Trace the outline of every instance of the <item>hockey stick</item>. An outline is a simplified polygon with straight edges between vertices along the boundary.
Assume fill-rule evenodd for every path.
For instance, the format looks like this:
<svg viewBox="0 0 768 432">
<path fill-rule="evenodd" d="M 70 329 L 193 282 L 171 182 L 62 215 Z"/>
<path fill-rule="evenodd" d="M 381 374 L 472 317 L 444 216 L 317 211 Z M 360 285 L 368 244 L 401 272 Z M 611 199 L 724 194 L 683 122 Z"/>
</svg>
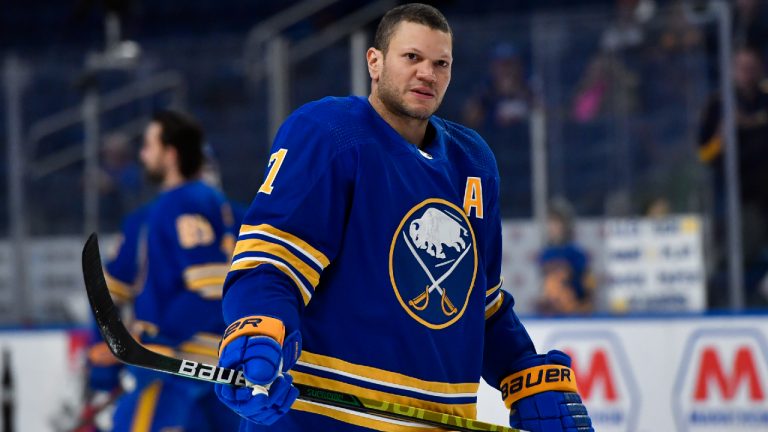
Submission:
<svg viewBox="0 0 768 432">
<path fill-rule="evenodd" d="M 85 285 L 90 305 L 103 337 L 115 357 L 125 363 L 162 372 L 219 384 L 227 384 L 240 387 L 251 387 L 244 377 L 242 371 L 215 366 L 190 360 L 169 357 L 149 350 L 136 341 L 128 331 L 123 323 L 118 309 L 112 300 L 104 277 L 98 244 L 97 236 L 94 232 L 88 239 L 83 249 L 82 262 Z M 479 431 L 522 432 L 517 429 L 483 422 L 471 419 L 393 403 L 369 399 L 333 390 L 329 390 L 301 384 L 293 384 L 300 391 L 299 400 L 332 406 L 352 411 L 458 431 Z"/>
</svg>

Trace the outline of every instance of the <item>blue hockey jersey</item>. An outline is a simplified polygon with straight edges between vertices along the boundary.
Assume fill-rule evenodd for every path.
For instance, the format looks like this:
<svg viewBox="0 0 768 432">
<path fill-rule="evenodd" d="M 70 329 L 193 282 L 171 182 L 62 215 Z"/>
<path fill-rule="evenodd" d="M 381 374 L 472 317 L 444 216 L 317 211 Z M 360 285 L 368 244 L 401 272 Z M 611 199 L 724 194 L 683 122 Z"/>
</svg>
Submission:
<svg viewBox="0 0 768 432">
<path fill-rule="evenodd" d="M 126 215 L 122 222 L 121 229 L 115 248 L 105 266 L 105 274 L 110 292 L 115 300 L 119 303 L 131 302 L 140 289 L 146 264 L 146 223 L 149 212 L 151 206 L 147 204 Z"/>
<path fill-rule="evenodd" d="M 215 358 L 219 338 L 225 327 L 220 314 L 222 287 L 229 265 L 233 245 L 234 223 L 230 207 L 221 193 L 201 181 L 189 181 L 173 189 L 161 193 L 151 204 L 146 223 L 147 237 L 147 269 L 143 289 L 136 298 L 134 306 L 137 328 L 144 343 L 150 344 L 153 349 L 172 348 L 184 354 L 192 354 Z"/>
<path fill-rule="evenodd" d="M 244 219 L 225 286 L 224 313 L 226 323 L 248 315 L 269 315 L 283 320 L 287 332 L 301 329 L 304 350 L 291 372 L 296 382 L 473 418 L 481 375 L 496 386 L 519 356 L 535 353 L 532 342 L 512 310 L 512 298 L 500 288 L 501 230 L 498 201 L 499 178 L 494 157 L 483 140 L 474 131 L 434 116 L 429 121 L 430 142 L 420 148 L 406 141 L 377 114 L 365 97 L 327 98 L 303 106 L 288 118 L 276 136 L 265 179 Z M 240 430 L 258 431 L 353 430 L 415 431 L 425 429 L 415 424 L 362 414 L 298 400 L 288 414 L 269 427 L 246 423 Z"/>
</svg>

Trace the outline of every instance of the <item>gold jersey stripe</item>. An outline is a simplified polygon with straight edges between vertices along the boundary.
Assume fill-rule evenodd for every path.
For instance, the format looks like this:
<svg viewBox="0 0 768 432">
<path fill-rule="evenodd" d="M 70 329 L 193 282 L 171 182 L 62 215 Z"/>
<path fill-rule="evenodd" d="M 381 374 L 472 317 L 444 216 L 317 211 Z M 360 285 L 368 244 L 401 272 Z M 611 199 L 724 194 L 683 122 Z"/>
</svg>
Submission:
<svg viewBox="0 0 768 432">
<path fill-rule="evenodd" d="M 187 281 L 187 287 L 192 291 L 196 291 L 206 289 L 211 286 L 217 287 L 222 290 L 226 275 L 225 276 L 212 277 Z"/>
<path fill-rule="evenodd" d="M 123 302 L 130 301 L 134 296 L 133 291 L 129 285 L 117 279 L 106 271 L 105 270 L 104 274 L 107 285 L 110 293 L 119 301 Z"/>
<path fill-rule="evenodd" d="M 366 388 L 336 380 L 294 370 L 290 372 L 294 378 L 295 382 L 325 389 L 333 390 L 351 394 L 362 397 L 375 400 L 382 400 L 403 405 L 464 417 L 475 418 L 476 412 L 476 403 L 460 404 L 453 404 L 430 401 L 419 399 L 409 396 L 405 396 L 394 393 Z"/>
<path fill-rule="evenodd" d="M 234 256 L 236 257 L 240 254 L 246 252 L 263 252 L 278 258 L 287 263 L 297 271 L 315 288 L 319 282 L 320 274 L 313 268 L 282 245 L 260 239 L 247 239 L 238 241 L 235 249 Z"/>
<path fill-rule="evenodd" d="M 192 265 L 187 267 L 184 271 L 184 276 L 185 280 L 190 281 L 213 278 L 221 278 L 225 277 L 229 269 L 230 263 L 205 263 L 207 264 Z"/>
<path fill-rule="evenodd" d="M 501 287 L 503 283 L 503 277 L 499 282 L 498 284 L 487 290 L 486 291 L 486 297 L 490 297 L 492 295 L 501 288 Z"/>
<path fill-rule="evenodd" d="M 199 294 L 199 296 L 207 300 L 218 300 L 222 299 L 223 295 L 222 285 L 220 283 L 216 285 L 209 285 L 201 288 L 201 289 L 194 291 Z"/>
<path fill-rule="evenodd" d="M 230 271 L 242 270 L 247 269 L 254 268 L 262 264 L 271 264 L 286 275 L 292 279 L 302 296 L 305 305 L 307 305 L 311 298 L 311 293 L 309 290 L 293 271 L 289 266 L 280 261 L 264 257 L 244 257 L 233 262 L 232 266 Z"/>
<path fill-rule="evenodd" d="M 207 357 L 214 365 L 218 359 L 218 351 L 216 347 L 212 347 L 205 345 L 197 344 L 193 342 L 185 342 L 180 345 L 178 349 L 181 353 L 185 353 L 194 354 Z"/>
<path fill-rule="evenodd" d="M 263 224 L 255 226 L 243 224 L 240 229 L 240 236 L 252 234 L 259 234 L 278 239 L 295 248 L 322 268 L 327 267 L 331 261 L 321 252 L 300 238 L 291 234 L 276 228 L 268 224 Z"/>
<path fill-rule="evenodd" d="M 428 393 L 440 397 L 471 397 L 476 395 L 480 383 L 449 383 L 423 380 L 406 375 L 373 367 L 355 364 L 336 358 L 303 351 L 298 362 L 309 368 L 315 365 L 325 369 L 329 369 L 333 372 L 348 375 L 354 375 L 354 378 L 366 381 L 370 381 L 385 386 L 389 385 L 393 387 L 405 387 L 411 391 Z"/>
<path fill-rule="evenodd" d="M 132 333 L 136 334 L 140 337 L 145 333 L 152 337 L 158 335 L 158 329 L 157 325 L 148 321 L 136 320 L 131 324 Z"/>
<path fill-rule="evenodd" d="M 155 412 L 162 387 L 162 381 L 155 381 L 142 391 L 141 395 L 139 397 L 138 406 L 133 419 L 131 430 L 131 432 L 149 432 L 151 428 Z"/>
<path fill-rule="evenodd" d="M 504 292 L 500 291 L 495 299 L 488 304 L 485 309 L 485 319 L 487 319 L 494 315 L 500 308 L 502 306 L 504 297 Z"/>
<path fill-rule="evenodd" d="M 402 421 L 380 417 L 370 414 L 355 412 L 341 408 L 318 404 L 308 401 L 298 400 L 293 404 L 292 409 L 305 412 L 326 416 L 342 422 L 378 431 L 389 432 L 433 432 L 443 430 L 428 426 L 418 426 L 414 423 L 409 423 Z"/>
</svg>

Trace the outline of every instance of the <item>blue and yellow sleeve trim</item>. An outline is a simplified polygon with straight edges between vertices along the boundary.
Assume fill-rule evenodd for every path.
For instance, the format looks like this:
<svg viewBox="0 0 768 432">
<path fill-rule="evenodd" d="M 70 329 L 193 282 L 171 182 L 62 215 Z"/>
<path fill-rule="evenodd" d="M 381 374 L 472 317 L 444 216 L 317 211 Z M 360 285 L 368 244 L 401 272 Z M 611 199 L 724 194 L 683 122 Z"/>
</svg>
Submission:
<svg viewBox="0 0 768 432">
<path fill-rule="evenodd" d="M 199 294 L 202 298 L 213 300 L 217 300 L 222 298 L 223 285 L 229 268 L 229 263 L 207 263 L 204 264 L 189 266 L 184 270 L 183 276 L 188 289 Z"/>
<path fill-rule="evenodd" d="M 301 294 L 305 305 L 309 303 L 316 287 L 319 283 L 321 271 L 329 265 L 330 261 L 323 253 L 305 241 L 298 237 L 267 224 L 260 225 L 242 225 L 233 256 L 231 271 L 250 269 L 263 264 L 273 265 L 291 279 Z"/>
<path fill-rule="evenodd" d="M 104 275 L 109 291 L 114 299 L 119 303 L 125 303 L 130 302 L 134 298 L 135 294 L 130 284 L 120 280 L 112 275 L 104 268 Z"/>
<path fill-rule="evenodd" d="M 486 320 L 492 317 L 501 307 L 504 303 L 505 298 L 505 294 L 503 290 L 498 290 L 491 296 L 486 298 L 485 317 Z"/>
</svg>

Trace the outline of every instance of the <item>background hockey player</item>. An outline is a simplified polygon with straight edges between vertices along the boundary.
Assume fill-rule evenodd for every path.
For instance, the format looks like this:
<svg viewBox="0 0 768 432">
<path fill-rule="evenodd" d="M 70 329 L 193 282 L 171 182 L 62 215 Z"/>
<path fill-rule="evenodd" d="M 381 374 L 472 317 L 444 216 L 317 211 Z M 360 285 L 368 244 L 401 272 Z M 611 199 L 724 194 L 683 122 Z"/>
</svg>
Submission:
<svg viewBox="0 0 768 432">
<path fill-rule="evenodd" d="M 511 411 L 510 424 L 531 431 L 590 431 L 592 424 L 578 395 L 568 356 L 556 350 L 540 356 L 512 308 L 513 299 L 500 288 L 501 233 L 498 197 L 499 177 L 493 154 L 474 131 L 434 116 L 451 79 L 453 34 L 441 13 L 428 5 L 410 4 L 392 9 L 383 17 L 366 59 L 373 86 L 369 97 L 326 98 L 300 107 L 284 122 L 275 139 L 265 179 L 245 217 L 225 287 L 223 310 L 228 327 L 220 349 L 220 366 L 243 369 L 249 382 L 270 386 L 267 394 L 217 385 L 217 396 L 245 419 L 240 431 L 295 431 L 424 430 L 417 425 L 299 401 L 292 381 L 473 418 L 480 377 L 499 389 Z"/>
<path fill-rule="evenodd" d="M 156 351 L 209 361 L 215 358 L 218 338 L 224 326 L 220 313 L 220 302 L 222 286 L 230 258 L 234 222 L 229 206 L 222 194 L 199 179 L 204 159 L 202 131 L 194 119 L 176 112 L 164 111 L 156 114 L 146 129 L 140 158 L 149 177 L 160 185 L 161 193 L 150 203 L 146 219 L 146 243 L 147 265 L 145 282 L 134 303 L 135 328 L 139 330 L 141 341 Z M 136 380 L 136 389 L 119 400 L 114 419 L 115 431 L 153 431 L 177 429 L 187 431 L 227 431 L 237 427 L 238 418 L 219 403 L 209 385 L 139 369 L 130 368 Z"/>
<path fill-rule="evenodd" d="M 146 268 L 146 221 L 150 206 L 146 205 L 135 210 L 124 217 L 115 249 L 105 266 L 104 271 L 113 300 L 123 310 L 125 319 L 130 319 L 134 298 L 140 290 Z M 94 321 L 89 329 L 89 345 L 87 354 L 86 373 L 85 405 L 81 416 L 83 421 L 93 422 L 93 416 L 97 415 L 94 409 L 107 409 L 104 404 L 122 394 L 120 376 L 123 366 L 112 354 L 101 338 L 97 325 Z"/>
</svg>

